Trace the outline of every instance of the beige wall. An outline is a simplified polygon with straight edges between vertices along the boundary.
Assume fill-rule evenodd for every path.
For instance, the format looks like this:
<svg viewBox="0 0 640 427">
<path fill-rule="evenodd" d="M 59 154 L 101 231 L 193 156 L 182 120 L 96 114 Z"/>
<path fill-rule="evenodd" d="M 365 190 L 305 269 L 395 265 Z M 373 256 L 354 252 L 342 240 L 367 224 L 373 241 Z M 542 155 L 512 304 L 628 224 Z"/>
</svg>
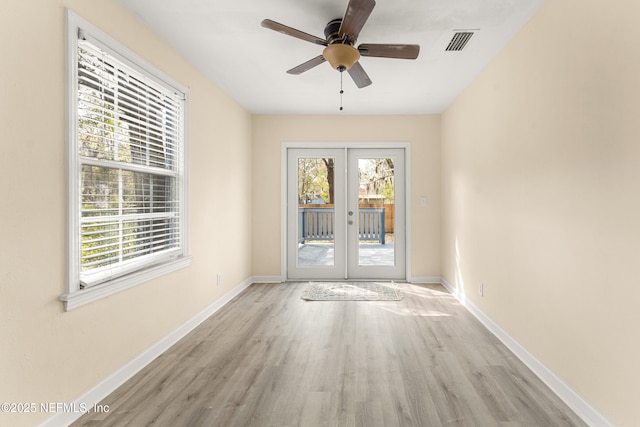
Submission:
<svg viewBox="0 0 640 427">
<path fill-rule="evenodd" d="M 1 60 L 0 75 L 0 140 L 3 152 L 0 156 L 2 241 L 0 250 L 0 402 L 70 402 L 111 374 L 140 353 L 194 316 L 231 288 L 251 276 L 250 246 L 251 242 L 251 118 L 247 113 L 153 35 L 113 0 L 17 0 L 2 1 L 0 13 Z M 63 312 L 58 296 L 65 291 L 66 258 L 65 109 L 65 5 L 180 82 L 190 88 L 190 122 L 191 180 L 190 205 L 192 266 L 70 312 Z M 16 416 L 0 414 L 0 425 L 34 425 L 47 418 L 46 414 Z M 217 272 L 224 274 L 224 285 L 217 287 L 214 280 Z"/>
<path fill-rule="evenodd" d="M 316 142 L 348 143 L 365 142 L 403 142 L 411 144 L 412 225 L 412 276 L 440 276 L 440 116 L 279 116 L 261 115 L 253 117 L 253 271 L 256 276 L 280 276 L 285 274 L 281 269 L 281 143 Z M 422 196 L 427 197 L 429 202 L 426 207 L 421 207 L 419 201 Z"/>
<path fill-rule="evenodd" d="M 640 200 L 638 186 L 640 179 L 640 57 L 638 24 L 640 2 L 633 0 L 606 2 L 575 0 L 547 0 L 537 14 L 444 114 L 442 119 L 443 241 L 443 275 L 465 293 L 467 297 L 613 423 L 620 426 L 638 425 L 640 341 L 638 337 L 640 291 L 637 272 L 640 262 Z M 485 282 L 485 297 L 478 296 L 479 282 Z"/>
</svg>

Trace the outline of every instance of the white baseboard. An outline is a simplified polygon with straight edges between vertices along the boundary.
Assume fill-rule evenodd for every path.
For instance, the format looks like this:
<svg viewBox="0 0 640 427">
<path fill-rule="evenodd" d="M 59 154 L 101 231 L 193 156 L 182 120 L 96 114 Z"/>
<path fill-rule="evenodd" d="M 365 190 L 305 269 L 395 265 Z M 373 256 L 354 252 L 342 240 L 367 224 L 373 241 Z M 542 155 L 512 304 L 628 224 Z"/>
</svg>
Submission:
<svg viewBox="0 0 640 427">
<path fill-rule="evenodd" d="M 111 375 L 76 399 L 72 403 L 73 408 L 92 408 L 143 368 L 207 319 L 253 283 L 256 281 L 251 277 L 236 286 L 184 324 L 149 348 Z M 40 427 L 56 427 L 70 424 L 82 416 L 82 412 L 69 411 L 58 413 L 41 424 Z"/>
<path fill-rule="evenodd" d="M 284 277 L 278 276 L 253 276 L 252 281 L 253 279 L 253 283 L 280 283 L 285 281 Z"/>
<path fill-rule="evenodd" d="M 592 406 L 581 396 L 566 384 L 541 362 L 530 353 L 488 316 L 463 295 L 458 289 L 442 277 L 441 284 L 462 303 L 463 306 L 473 315 L 531 370 L 562 400 L 586 423 L 590 426 L 597 427 L 613 427 L 615 426 Z"/>
<path fill-rule="evenodd" d="M 440 276 L 415 276 L 408 279 L 409 284 L 410 283 L 423 284 L 440 284 L 442 283 L 441 278 Z"/>
</svg>

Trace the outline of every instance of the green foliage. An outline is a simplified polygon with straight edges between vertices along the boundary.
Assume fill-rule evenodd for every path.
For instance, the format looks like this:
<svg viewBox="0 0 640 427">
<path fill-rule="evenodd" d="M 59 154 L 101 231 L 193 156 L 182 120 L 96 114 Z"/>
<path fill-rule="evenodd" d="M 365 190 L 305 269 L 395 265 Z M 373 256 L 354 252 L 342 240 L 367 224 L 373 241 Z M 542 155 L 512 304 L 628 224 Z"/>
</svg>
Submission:
<svg viewBox="0 0 640 427">
<path fill-rule="evenodd" d="M 302 204 L 308 204 L 315 200 L 321 199 L 326 203 L 330 203 L 328 174 L 326 165 L 322 158 L 302 158 L 298 160 L 298 201 Z"/>
<path fill-rule="evenodd" d="M 360 198 L 363 199 L 383 197 L 385 203 L 394 203 L 394 165 L 392 159 L 384 158 L 369 158 L 367 159 L 359 159 L 359 164 Z"/>
</svg>

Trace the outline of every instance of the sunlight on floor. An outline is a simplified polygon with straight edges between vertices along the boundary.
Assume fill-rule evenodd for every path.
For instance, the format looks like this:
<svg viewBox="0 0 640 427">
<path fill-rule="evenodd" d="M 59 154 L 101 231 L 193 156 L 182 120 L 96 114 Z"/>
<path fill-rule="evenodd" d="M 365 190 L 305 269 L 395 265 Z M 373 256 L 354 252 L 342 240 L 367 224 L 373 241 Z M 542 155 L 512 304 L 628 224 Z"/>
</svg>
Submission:
<svg viewBox="0 0 640 427">
<path fill-rule="evenodd" d="M 380 309 L 390 312 L 400 316 L 431 317 L 451 317 L 451 314 L 440 311 L 432 310 L 428 310 L 422 307 L 416 306 L 408 306 L 405 304 L 399 304 L 398 301 L 385 301 L 376 303 Z M 425 299 L 454 298 L 439 284 L 434 285 L 430 284 L 422 285 L 418 285 L 407 283 L 401 283 L 399 286 L 400 295 L 409 294 Z"/>
</svg>

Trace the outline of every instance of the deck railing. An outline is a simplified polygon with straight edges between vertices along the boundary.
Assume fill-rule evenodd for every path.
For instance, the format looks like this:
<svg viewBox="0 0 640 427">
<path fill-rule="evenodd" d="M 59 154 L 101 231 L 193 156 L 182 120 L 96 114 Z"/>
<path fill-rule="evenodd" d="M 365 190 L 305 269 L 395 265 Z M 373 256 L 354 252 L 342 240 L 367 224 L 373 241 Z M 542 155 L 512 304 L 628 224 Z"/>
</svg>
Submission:
<svg viewBox="0 0 640 427">
<path fill-rule="evenodd" d="M 359 216 L 359 241 L 378 241 L 382 244 L 385 244 L 385 208 L 358 208 Z"/>
<path fill-rule="evenodd" d="M 298 224 L 298 239 L 299 243 L 304 243 L 307 241 L 328 241 L 334 239 L 334 225 L 335 223 L 333 207 L 299 207 Z M 385 244 L 385 208 L 359 208 L 359 218 L 358 222 L 359 230 L 359 241 L 375 241 Z"/>
</svg>

